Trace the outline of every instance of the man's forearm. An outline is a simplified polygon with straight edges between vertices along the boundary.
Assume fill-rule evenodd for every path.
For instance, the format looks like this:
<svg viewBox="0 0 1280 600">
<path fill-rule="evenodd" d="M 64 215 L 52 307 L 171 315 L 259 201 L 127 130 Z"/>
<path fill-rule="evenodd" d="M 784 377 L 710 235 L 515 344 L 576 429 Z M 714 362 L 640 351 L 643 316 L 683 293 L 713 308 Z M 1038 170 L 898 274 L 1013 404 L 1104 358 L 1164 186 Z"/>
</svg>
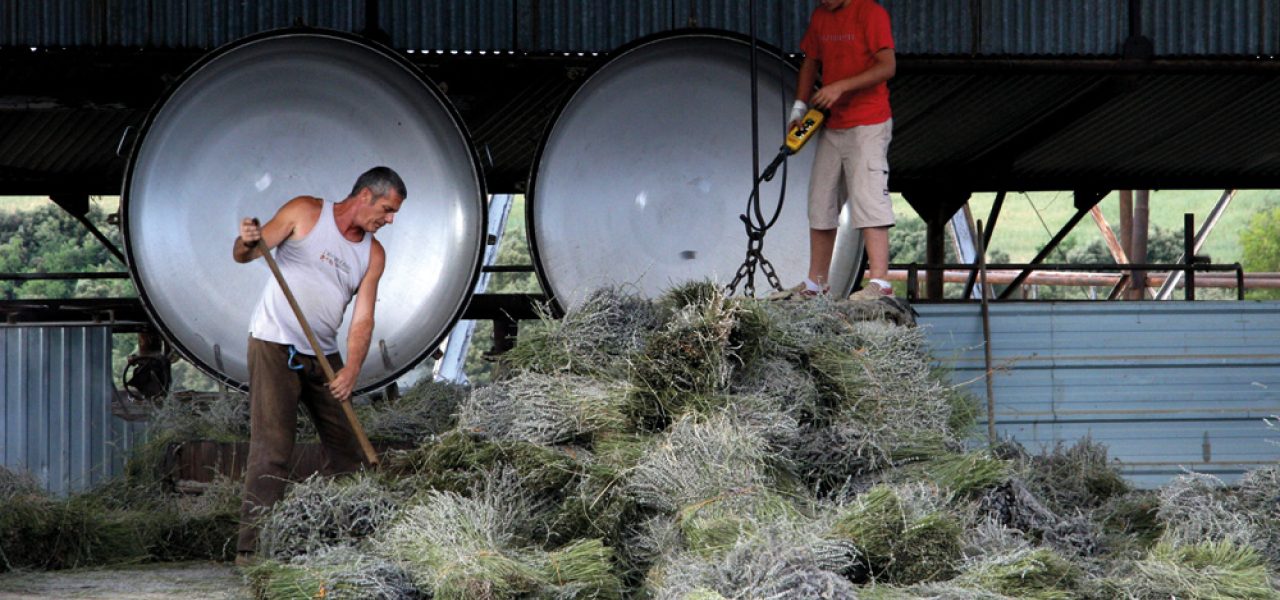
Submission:
<svg viewBox="0 0 1280 600">
<path fill-rule="evenodd" d="M 362 366 L 368 353 L 371 343 L 371 338 L 373 327 L 373 320 L 354 321 L 349 331 L 347 345 L 347 357 L 346 366 L 353 368 L 358 371 Z"/>
<path fill-rule="evenodd" d="M 817 64 L 815 60 L 806 58 L 802 64 L 798 77 L 796 99 L 808 104 L 817 78 Z"/>
<path fill-rule="evenodd" d="M 251 262 L 257 255 L 256 245 L 250 245 L 244 241 L 242 237 L 237 237 L 234 242 L 233 251 L 233 260 L 239 263 L 244 263 Z"/>
</svg>

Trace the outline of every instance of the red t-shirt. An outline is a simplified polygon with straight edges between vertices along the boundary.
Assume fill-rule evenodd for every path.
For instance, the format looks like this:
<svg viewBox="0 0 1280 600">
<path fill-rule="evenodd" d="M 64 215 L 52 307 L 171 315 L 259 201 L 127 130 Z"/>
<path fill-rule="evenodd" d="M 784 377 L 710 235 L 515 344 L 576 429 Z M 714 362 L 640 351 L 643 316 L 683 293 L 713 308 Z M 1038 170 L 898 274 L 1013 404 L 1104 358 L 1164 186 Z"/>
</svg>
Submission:
<svg viewBox="0 0 1280 600">
<path fill-rule="evenodd" d="M 801 42 L 801 49 L 806 56 L 820 62 L 822 81 L 829 83 L 850 77 L 866 70 L 872 66 L 875 53 L 883 49 L 893 49 L 894 45 L 887 11 L 874 0 L 853 0 L 850 4 L 833 12 L 820 6 L 813 12 L 808 29 Z M 845 94 L 831 108 L 826 127 L 838 129 L 881 123 L 892 117 L 887 84 L 882 82 L 871 88 Z"/>
</svg>

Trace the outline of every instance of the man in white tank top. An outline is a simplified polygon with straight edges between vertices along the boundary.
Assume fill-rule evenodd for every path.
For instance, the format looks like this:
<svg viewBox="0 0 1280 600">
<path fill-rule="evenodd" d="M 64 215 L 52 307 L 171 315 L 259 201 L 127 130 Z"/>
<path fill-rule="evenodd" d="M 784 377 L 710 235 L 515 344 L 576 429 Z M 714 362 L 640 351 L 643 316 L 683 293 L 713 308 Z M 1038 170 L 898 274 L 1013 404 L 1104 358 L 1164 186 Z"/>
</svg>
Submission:
<svg viewBox="0 0 1280 600">
<path fill-rule="evenodd" d="M 313 350 L 274 277 L 268 283 L 250 321 L 249 351 L 251 430 L 237 559 L 240 565 L 250 563 L 257 544 L 256 516 L 282 498 L 292 456 L 299 401 L 308 410 L 323 445 L 325 474 L 351 472 L 360 468 L 364 458 L 339 402 L 348 402 L 371 344 L 377 288 L 385 263 L 384 249 L 372 234 L 392 223 L 407 193 L 402 179 L 388 167 L 376 167 L 359 176 L 348 197 L 336 204 L 306 195 L 291 199 L 261 228 L 248 217 L 241 222 L 232 257 L 241 264 L 259 258 L 258 242 L 275 251 L 276 261 L 321 347 Z M 353 295 L 356 302 L 347 339 L 347 363 L 343 365 L 335 337 Z M 335 381 L 327 383 L 316 356 L 323 351 L 335 370 Z"/>
</svg>

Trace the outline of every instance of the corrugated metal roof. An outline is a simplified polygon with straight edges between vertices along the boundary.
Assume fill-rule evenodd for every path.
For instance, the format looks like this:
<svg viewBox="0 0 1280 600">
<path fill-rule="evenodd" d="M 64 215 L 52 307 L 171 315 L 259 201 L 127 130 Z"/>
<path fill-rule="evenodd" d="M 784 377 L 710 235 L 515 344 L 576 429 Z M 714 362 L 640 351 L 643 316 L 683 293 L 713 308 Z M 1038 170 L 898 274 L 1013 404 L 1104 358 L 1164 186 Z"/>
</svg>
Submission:
<svg viewBox="0 0 1280 600">
<path fill-rule="evenodd" d="M 0 164 L 0 176 L 8 193 L 27 193 L 46 194 L 58 191 L 90 191 L 94 193 L 118 193 L 123 170 L 124 159 L 117 156 L 115 151 L 127 126 L 141 121 L 145 111 L 138 109 L 110 108 L 72 108 L 60 107 L 49 109 L 0 109 Z"/>
<path fill-rule="evenodd" d="M 1137 302 L 1133 303 L 1017 303 L 992 305 L 990 319 L 997 432 L 1036 450 L 1089 436 L 1106 445 L 1129 479 L 1155 487 L 1186 468 L 1234 479 L 1246 470 L 1276 463 L 1280 456 L 1274 433 L 1262 420 L 1280 412 L 1280 304 L 1245 302 Z M 953 382 L 973 382 L 968 389 L 985 404 L 983 335 L 979 307 L 972 305 L 918 305 L 935 357 L 953 370 Z"/>
<path fill-rule="evenodd" d="M 400 49 L 559 52 L 607 52 L 645 35 L 691 26 L 748 32 L 749 3 L 742 0 L 438 0 L 377 0 L 378 24 L 390 34 L 392 46 Z M 0 46 L 85 47 L 211 48 L 253 33 L 298 24 L 349 31 L 363 30 L 367 0 L 97 0 L 8 0 L 0 5 Z M 1121 0 L 881 0 L 890 12 L 899 53 L 934 55 L 1118 55 L 1129 30 L 1129 2 Z M 1280 52 L 1280 8 L 1271 0 L 1146 0 L 1141 3 L 1142 32 L 1154 41 L 1157 55 L 1268 55 Z M 757 0 L 758 33 L 763 41 L 786 51 L 795 51 L 815 3 L 790 0 Z"/>
<path fill-rule="evenodd" d="M 935 74 L 915 76 L 903 74 L 890 83 L 894 117 L 894 138 L 890 148 L 890 161 L 895 175 L 907 180 L 927 172 L 939 175 L 944 171 L 964 168 L 966 162 L 991 150 L 1001 142 L 1021 130 L 1051 107 L 1060 103 L 1091 81 L 1088 75 L 1059 75 L 1013 74 L 999 78 L 966 74 Z"/>
<path fill-rule="evenodd" d="M 555 112 L 574 88 L 563 80 L 546 79 L 529 84 L 517 93 L 511 95 L 508 102 L 492 111 L 472 113 L 471 131 L 490 182 L 501 181 L 507 184 L 499 188 L 511 192 L 523 190 L 533 160 L 545 131 Z M 511 115 L 522 115 L 516 119 Z"/>
<path fill-rule="evenodd" d="M 112 393 L 111 336 L 109 327 L 0 327 L 0 392 L 3 396 L 3 409 L 0 413 L 0 463 L 9 469 L 29 472 L 50 492 L 61 494 L 81 491 L 123 473 L 124 461 L 133 445 L 143 435 L 144 423 L 122 421 L 111 413 Z"/>
<path fill-rule="evenodd" d="M 1271 117 L 1280 113 L 1280 77 L 1237 74 L 1137 76 L 1124 83 L 1125 89 L 1068 128 L 1045 138 L 1016 162 L 1013 170 L 1030 178 L 1050 178 L 1067 181 L 1111 168 L 1135 179 L 1155 173 L 1175 186 L 1174 177 L 1193 178 L 1213 176 L 1229 181 L 1234 171 L 1242 182 L 1248 173 L 1280 175 L 1280 144 Z"/>
<path fill-rule="evenodd" d="M 1077 189 L 1081 186 L 1111 189 L 1245 187 L 1266 189 L 1280 184 L 1280 69 L 1215 70 L 1210 64 L 1198 72 L 1167 69 L 1163 72 L 1116 69 L 1054 69 L 1050 63 L 1034 69 L 1005 68 L 996 63 L 984 70 L 964 68 L 917 69 L 917 62 L 904 58 L 890 87 L 895 121 L 894 139 L 890 147 L 891 187 L 898 190 L 946 186 L 977 191 Z"/>
</svg>

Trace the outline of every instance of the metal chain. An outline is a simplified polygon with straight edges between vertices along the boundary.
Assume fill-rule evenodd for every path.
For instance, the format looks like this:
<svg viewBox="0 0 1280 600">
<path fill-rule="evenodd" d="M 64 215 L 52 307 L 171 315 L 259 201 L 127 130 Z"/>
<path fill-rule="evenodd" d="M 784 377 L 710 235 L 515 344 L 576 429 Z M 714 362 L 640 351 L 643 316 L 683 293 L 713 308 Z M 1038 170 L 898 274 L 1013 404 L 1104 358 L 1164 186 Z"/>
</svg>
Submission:
<svg viewBox="0 0 1280 600">
<path fill-rule="evenodd" d="M 745 279 L 744 292 L 749 297 L 755 297 L 755 274 L 758 267 L 765 275 L 771 287 L 775 290 L 780 291 L 784 290 L 772 264 L 763 254 L 763 243 L 767 229 L 756 227 L 746 215 L 739 215 L 746 229 L 748 244 L 745 258 L 731 282 L 726 288 L 726 295 L 734 295 L 739 284 Z"/>
<path fill-rule="evenodd" d="M 780 150 L 779 154 L 762 175 L 759 168 L 759 123 L 756 117 L 759 113 L 758 98 L 758 83 L 756 21 L 755 0 L 750 0 L 749 5 L 751 47 L 750 45 L 751 105 L 752 120 L 751 127 L 752 161 L 754 179 L 746 210 L 740 217 L 744 224 L 748 239 L 746 256 L 730 284 L 726 288 L 726 295 L 733 296 L 739 284 L 745 279 L 744 290 L 747 296 L 755 297 L 755 276 L 757 268 L 764 273 L 773 289 L 781 292 L 783 288 L 772 264 L 763 255 L 764 236 L 775 223 L 780 215 L 785 196 L 787 176 L 786 171 L 786 158 L 790 153 L 785 145 Z M 766 220 L 760 206 L 760 181 L 771 181 L 779 164 L 783 164 L 783 176 L 777 206 L 771 219 Z M 786 99 L 785 84 L 780 89 L 784 106 Z M 758 226 L 752 219 L 752 215 L 759 221 Z"/>
</svg>

